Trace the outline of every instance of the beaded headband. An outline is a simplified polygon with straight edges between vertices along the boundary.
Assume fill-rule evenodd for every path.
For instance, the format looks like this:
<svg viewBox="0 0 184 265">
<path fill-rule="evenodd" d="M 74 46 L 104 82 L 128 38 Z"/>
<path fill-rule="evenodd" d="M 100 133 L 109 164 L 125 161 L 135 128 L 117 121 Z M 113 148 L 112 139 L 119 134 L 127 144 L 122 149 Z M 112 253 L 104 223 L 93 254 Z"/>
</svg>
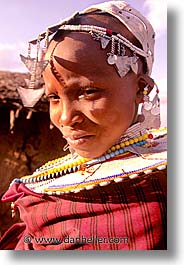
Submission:
<svg viewBox="0 0 184 265">
<path fill-rule="evenodd" d="M 72 31 L 89 33 L 93 39 L 99 41 L 101 44 L 102 49 L 106 49 L 109 43 L 111 43 L 111 49 L 110 53 L 107 53 L 107 63 L 110 65 L 114 65 L 121 78 L 123 77 L 131 70 L 137 74 L 138 70 L 138 61 L 139 57 L 137 55 L 144 57 L 147 64 L 147 74 L 151 74 L 154 55 L 154 31 L 149 23 L 137 10 L 133 9 L 130 5 L 123 1 L 109 1 L 89 8 L 79 13 L 77 13 L 58 24 L 51 26 L 44 33 L 39 34 L 38 38 L 29 42 L 28 55 L 27 57 L 21 55 L 21 60 L 27 67 L 31 74 L 31 79 L 26 81 L 27 87 L 23 93 L 26 95 L 26 90 L 30 90 L 34 95 L 34 91 L 40 89 L 40 80 L 43 71 L 49 62 L 49 60 L 39 60 L 40 42 L 41 40 L 45 39 L 43 50 L 47 50 L 49 43 L 49 36 L 60 31 Z M 93 25 L 69 25 L 68 22 L 78 16 L 90 13 L 91 12 L 95 12 L 108 13 L 115 17 L 128 28 L 128 29 L 138 40 L 142 44 L 142 49 L 140 49 L 119 33 L 106 28 L 100 27 Z M 36 58 L 31 58 L 31 46 L 36 44 L 37 46 Z M 29 107 L 34 106 L 41 96 L 40 96 L 37 101 L 35 99 L 33 103 L 29 103 L 29 98 L 26 103 L 23 102 L 24 106 Z M 125 47 L 129 48 L 133 52 L 133 56 L 127 56 L 125 53 Z M 40 90 L 40 95 L 44 94 Z M 22 91 L 23 87 L 18 89 Z M 26 97 L 24 96 L 24 102 Z"/>
</svg>

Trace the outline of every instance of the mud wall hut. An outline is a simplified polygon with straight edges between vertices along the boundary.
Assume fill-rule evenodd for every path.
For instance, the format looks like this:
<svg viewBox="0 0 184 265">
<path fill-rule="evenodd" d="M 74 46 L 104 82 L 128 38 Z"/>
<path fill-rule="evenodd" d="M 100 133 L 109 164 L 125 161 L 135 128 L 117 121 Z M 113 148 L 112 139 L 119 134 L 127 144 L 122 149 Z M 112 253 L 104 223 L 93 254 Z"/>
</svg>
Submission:
<svg viewBox="0 0 184 265">
<path fill-rule="evenodd" d="M 1 197 L 8 188 L 11 181 L 15 178 L 19 178 L 26 174 L 30 174 L 38 167 L 47 161 L 63 155 L 63 147 L 66 143 L 58 129 L 57 129 L 51 125 L 48 111 L 49 107 L 44 95 L 39 101 L 32 110 L 23 107 L 21 100 L 17 91 L 17 87 L 26 85 L 24 79 L 28 77 L 28 74 L 7 72 L 0 72 L 0 195 Z M 11 225 L 19 220 L 19 215 L 12 219 L 11 212 L 10 203 L 4 203 L 0 202 L 0 235 L 2 235 Z"/>
</svg>

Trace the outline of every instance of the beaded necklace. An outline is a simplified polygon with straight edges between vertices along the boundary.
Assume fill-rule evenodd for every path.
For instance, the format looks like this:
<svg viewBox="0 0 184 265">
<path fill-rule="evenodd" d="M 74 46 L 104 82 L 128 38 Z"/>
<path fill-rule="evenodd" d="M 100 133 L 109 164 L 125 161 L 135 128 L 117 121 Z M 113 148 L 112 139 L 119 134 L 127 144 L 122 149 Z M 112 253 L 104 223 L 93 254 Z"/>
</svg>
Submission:
<svg viewBox="0 0 184 265">
<path fill-rule="evenodd" d="M 23 183 L 28 184 L 40 182 L 45 181 L 50 181 L 56 178 L 58 178 L 68 174 L 73 173 L 79 170 L 84 170 L 84 169 L 97 164 L 102 163 L 109 160 L 114 158 L 114 157 L 126 155 L 131 152 L 126 150 L 126 147 L 133 146 L 131 147 L 138 146 L 142 146 L 146 144 L 148 142 L 145 140 L 149 138 L 152 139 L 152 134 L 145 133 L 145 134 L 132 138 L 128 140 L 125 138 L 126 140 L 122 142 L 116 144 L 111 147 L 106 153 L 99 157 L 91 160 L 87 158 L 77 156 L 74 160 L 71 155 L 72 154 L 67 155 L 62 158 L 59 158 L 55 160 L 50 161 L 43 166 L 36 170 L 33 174 L 33 175 L 24 176 L 23 178 L 19 179 L 14 179 L 13 182 Z"/>
<path fill-rule="evenodd" d="M 136 123 L 127 129 L 127 130 L 114 145 L 101 156 L 94 159 L 89 159 L 81 157 L 76 154 L 69 154 L 63 157 L 48 162 L 36 170 L 32 175 L 26 176 L 20 179 L 16 179 L 11 183 L 23 183 L 27 188 L 36 193 L 56 196 L 70 193 L 78 193 L 84 190 L 91 190 L 98 186 L 101 187 L 114 183 L 122 182 L 136 178 L 144 178 L 154 172 L 163 170 L 167 167 L 166 148 L 166 129 L 156 131 L 152 130 L 150 131 L 143 128 L 142 127 L 141 123 Z"/>
</svg>

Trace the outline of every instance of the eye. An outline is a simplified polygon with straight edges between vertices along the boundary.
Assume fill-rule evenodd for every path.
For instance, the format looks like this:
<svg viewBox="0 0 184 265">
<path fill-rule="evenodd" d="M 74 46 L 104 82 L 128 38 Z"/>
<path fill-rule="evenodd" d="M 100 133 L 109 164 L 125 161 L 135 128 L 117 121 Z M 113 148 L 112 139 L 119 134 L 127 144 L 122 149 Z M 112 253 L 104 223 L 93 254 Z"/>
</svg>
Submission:
<svg viewBox="0 0 184 265">
<path fill-rule="evenodd" d="M 52 93 L 54 94 L 51 94 L 47 95 L 47 100 L 52 103 L 58 103 L 60 101 L 60 97 L 56 94 Z"/>
<path fill-rule="evenodd" d="M 84 98 L 88 99 L 92 99 L 97 96 L 97 95 L 99 91 L 99 90 L 98 88 L 88 87 L 86 88 L 81 88 L 79 97 L 80 99 Z"/>
</svg>

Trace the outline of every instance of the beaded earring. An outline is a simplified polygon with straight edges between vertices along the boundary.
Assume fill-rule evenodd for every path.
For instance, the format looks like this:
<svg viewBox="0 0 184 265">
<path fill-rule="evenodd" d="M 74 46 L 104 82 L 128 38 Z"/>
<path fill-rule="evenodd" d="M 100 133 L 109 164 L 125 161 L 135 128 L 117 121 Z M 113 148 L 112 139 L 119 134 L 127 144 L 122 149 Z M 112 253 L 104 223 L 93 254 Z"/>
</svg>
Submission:
<svg viewBox="0 0 184 265">
<path fill-rule="evenodd" d="M 141 125 L 148 129 L 157 128 L 161 127 L 160 126 L 160 100 L 159 95 L 158 97 L 159 91 L 157 86 L 154 82 L 154 84 L 156 88 L 156 93 L 152 101 L 150 99 L 149 94 L 148 96 L 149 88 L 147 85 L 144 89 L 143 94 L 143 102 L 141 110 L 141 114 L 144 116 L 144 120 Z"/>
</svg>

